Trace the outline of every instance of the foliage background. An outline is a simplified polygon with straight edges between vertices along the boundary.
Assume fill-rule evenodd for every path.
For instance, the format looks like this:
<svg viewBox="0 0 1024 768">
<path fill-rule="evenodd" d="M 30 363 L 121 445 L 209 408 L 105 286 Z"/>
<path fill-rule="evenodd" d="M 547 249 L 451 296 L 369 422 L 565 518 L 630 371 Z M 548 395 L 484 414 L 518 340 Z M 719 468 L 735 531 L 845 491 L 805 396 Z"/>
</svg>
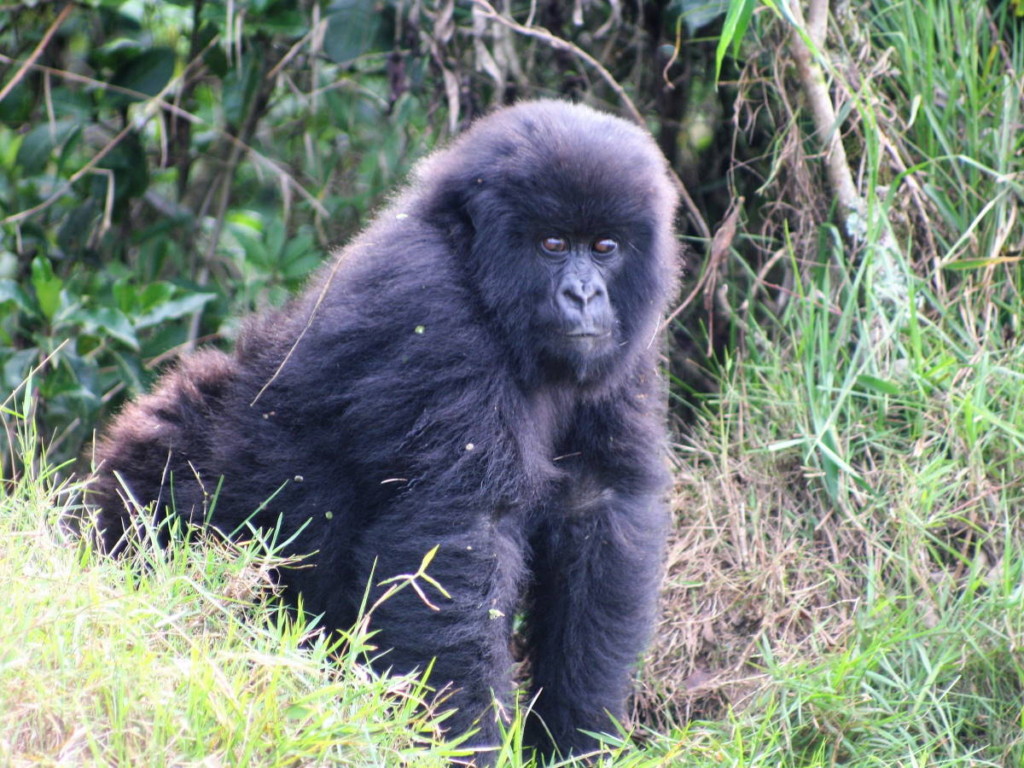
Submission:
<svg viewBox="0 0 1024 768">
<path fill-rule="evenodd" d="M 533 21 L 598 49 L 609 77 L 602 78 L 571 53 L 497 23 L 487 4 L 263 1 L 247 3 L 106 1 L 84 4 L 18 4 L 0 15 L 0 63 L 6 73 L 0 116 L 2 235 L 0 281 L 3 386 L 11 391 L 44 359 L 36 414 L 54 460 L 77 457 L 101 414 L 146 386 L 160 366 L 184 348 L 230 340 L 240 313 L 281 301 L 301 283 L 332 246 L 345 242 L 416 160 L 487 108 L 519 98 L 543 96 L 582 98 L 611 109 L 617 106 L 616 88 L 630 87 L 639 111 L 664 124 L 657 134 L 668 155 L 680 156 L 679 120 L 693 87 L 713 97 L 711 81 L 685 73 L 681 62 L 671 66 L 678 88 L 661 82 L 681 8 L 649 8 L 639 15 L 616 4 L 569 7 L 548 2 L 533 9 Z"/>
<path fill-rule="evenodd" d="M 573 2 L 92 0 L 8 3 L 0 8 L 0 381 L 4 432 L 0 460 L 5 595 L 16 594 L 25 574 L 61 573 L 84 588 L 42 592 L 0 615 L 0 679 L 10 682 L 0 755 L 15 762 L 67 754 L 100 762 L 148 762 L 159 746 L 185 762 L 211 754 L 265 764 L 337 754 L 366 698 L 394 696 L 321 671 L 327 651 L 295 661 L 301 632 L 240 641 L 242 623 L 216 624 L 191 590 L 235 604 L 223 561 L 238 554 L 203 555 L 141 587 L 128 576 L 125 594 L 106 594 L 110 565 L 69 557 L 55 520 L 89 462 L 91 432 L 124 398 L 143 391 L 164 366 L 199 343 L 229 345 L 242 314 L 286 299 L 333 248 L 359 228 L 418 158 L 494 105 L 539 96 L 577 99 L 645 121 L 693 199 L 678 221 L 691 253 L 667 356 L 677 430 L 677 530 L 671 545 L 662 619 L 635 704 L 653 765 L 682 752 L 693 765 L 1024 765 L 1024 525 L 1024 353 L 1021 341 L 1024 238 L 1024 7 L 1016 0 L 907 0 L 858 3 L 577 0 Z M 128 601 L 141 588 L 140 618 L 162 607 L 200 618 L 181 637 L 210 626 L 211 658 L 246 662 L 195 672 L 238 684 L 233 701 L 254 694 L 244 672 L 276 653 L 301 675 L 254 692 L 287 708 L 313 687 L 323 719 L 299 742 L 280 732 L 265 753 L 216 730 L 245 727 L 199 707 L 192 693 L 178 711 L 124 692 L 158 685 L 164 671 L 146 655 L 135 686 L 110 689 L 85 662 L 80 677 L 57 661 L 68 649 L 104 669 L 115 623 L 102 606 Z M 412 705 L 398 711 L 421 741 L 425 726 Z M 129 632 L 114 644 L 124 655 L 145 644 Z M 62 631 L 24 643 L 32 626 L 60 627 Z M 127 728 L 105 728 L 110 699 Z M 160 646 L 180 668 L 177 634 Z M 151 640 L 171 620 L 158 618 L 142 632 Z M 172 735 L 182 720 L 204 738 Z M 641 765 L 645 757 L 618 752 L 616 762 Z M 377 734 L 394 707 L 361 732 Z"/>
</svg>

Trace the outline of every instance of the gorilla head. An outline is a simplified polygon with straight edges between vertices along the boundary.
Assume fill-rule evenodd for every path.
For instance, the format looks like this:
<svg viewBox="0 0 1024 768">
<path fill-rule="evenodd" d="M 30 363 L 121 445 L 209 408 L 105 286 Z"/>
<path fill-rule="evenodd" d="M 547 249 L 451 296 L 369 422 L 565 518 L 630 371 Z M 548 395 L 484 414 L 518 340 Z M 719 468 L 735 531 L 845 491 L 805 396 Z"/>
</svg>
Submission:
<svg viewBox="0 0 1024 768">
<path fill-rule="evenodd" d="M 287 543 L 281 553 L 307 556 L 300 567 L 281 569 L 280 583 L 327 630 L 346 629 L 357 619 L 368 582 L 375 598 L 391 576 L 416 573 L 427 552 L 435 551 L 428 573 L 447 590 L 427 606 L 411 589 L 376 606 L 371 618 L 381 653 L 372 663 L 397 670 L 432 669 L 431 684 L 450 687 L 453 713 L 444 723 L 456 734 L 476 728 L 470 743 L 492 747 L 500 737 L 492 703 L 510 704 L 513 696 L 512 617 L 523 612 L 533 706 L 526 740 L 546 751 L 585 752 L 625 714 L 631 671 L 653 623 L 666 527 L 665 395 L 657 367 L 659 320 L 675 288 L 674 189 L 654 141 L 638 127 L 584 107 L 541 101 L 497 111 L 420 165 L 411 184 L 288 307 L 248 322 L 232 355 L 208 350 L 187 358 L 116 418 L 96 450 L 101 461 L 91 496 L 104 549 L 117 554 L 145 526 L 174 514 L 232 537 L 259 527 Z M 214 509 L 207 491 L 220 485 Z"/>
<path fill-rule="evenodd" d="M 653 339 L 660 313 L 675 282 L 670 222 L 676 203 L 675 192 L 665 181 L 665 161 L 644 131 L 619 119 L 580 106 L 569 108 L 559 101 L 524 104 L 478 123 L 449 149 L 420 165 L 418 179 L 433 192 L 432 209 L 438 219 L 448 219 L 453 250 L 460 255 L 490 317 L 500 324 L 502 337 L 512 345 L 522 379 L 528 383 L 567 377 L 579 385 L 604 382 L 616 367 Z"/>
</svg>

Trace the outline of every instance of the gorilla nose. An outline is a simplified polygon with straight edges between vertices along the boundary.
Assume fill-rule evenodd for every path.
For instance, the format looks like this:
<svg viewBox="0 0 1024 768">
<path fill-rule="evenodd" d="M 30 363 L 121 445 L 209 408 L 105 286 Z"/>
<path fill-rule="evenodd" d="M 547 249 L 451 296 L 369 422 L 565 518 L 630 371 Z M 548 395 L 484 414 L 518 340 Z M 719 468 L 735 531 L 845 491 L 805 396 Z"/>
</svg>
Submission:
<svg viewBox="0 0 1024 768">
<path fill-rule="evenodd" d="M 580 281 L 574 281 L 563 288 L 562 293 L 563 300 L 571 307 L 579 311 L 585 310 L 590 302 L 604 295 L 601 287 L 593 283 Z"/>
</svg>

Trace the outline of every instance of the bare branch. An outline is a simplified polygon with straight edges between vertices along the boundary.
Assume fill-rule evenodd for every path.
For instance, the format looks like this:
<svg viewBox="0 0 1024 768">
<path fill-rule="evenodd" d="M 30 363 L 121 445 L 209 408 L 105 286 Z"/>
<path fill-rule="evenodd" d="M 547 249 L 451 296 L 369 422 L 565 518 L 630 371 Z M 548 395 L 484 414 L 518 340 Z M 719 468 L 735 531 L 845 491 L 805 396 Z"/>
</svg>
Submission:
<svg viewBox="0 0 1024 768">
<path fill-rule="evenodd" d="M 55 33 L 68 17 L 74 8 L 74 4 L 68 3 L 60 12 L 30 55 L 15 73 L 11 79 L 0 91 L 0 103 L 14 89 L 28 71 L 34 67 L 35 63 L 47 46 Z"/>
</svg>

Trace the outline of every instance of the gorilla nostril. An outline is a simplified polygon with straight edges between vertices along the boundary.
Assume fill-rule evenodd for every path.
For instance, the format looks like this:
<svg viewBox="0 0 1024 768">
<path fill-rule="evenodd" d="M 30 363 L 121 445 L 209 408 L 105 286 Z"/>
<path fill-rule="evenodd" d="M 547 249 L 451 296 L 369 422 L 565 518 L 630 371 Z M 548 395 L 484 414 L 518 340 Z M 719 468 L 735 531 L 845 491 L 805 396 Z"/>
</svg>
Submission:
<svg viewBox="0 0 1024 768">
<path fill-rule="evenodd" d="M 566 288 L 562 293 L 563 297 L 572 305 L 581 308 L 585 306 L 588 300 L 587 298 L 575 289 Z"/>
</svg>

